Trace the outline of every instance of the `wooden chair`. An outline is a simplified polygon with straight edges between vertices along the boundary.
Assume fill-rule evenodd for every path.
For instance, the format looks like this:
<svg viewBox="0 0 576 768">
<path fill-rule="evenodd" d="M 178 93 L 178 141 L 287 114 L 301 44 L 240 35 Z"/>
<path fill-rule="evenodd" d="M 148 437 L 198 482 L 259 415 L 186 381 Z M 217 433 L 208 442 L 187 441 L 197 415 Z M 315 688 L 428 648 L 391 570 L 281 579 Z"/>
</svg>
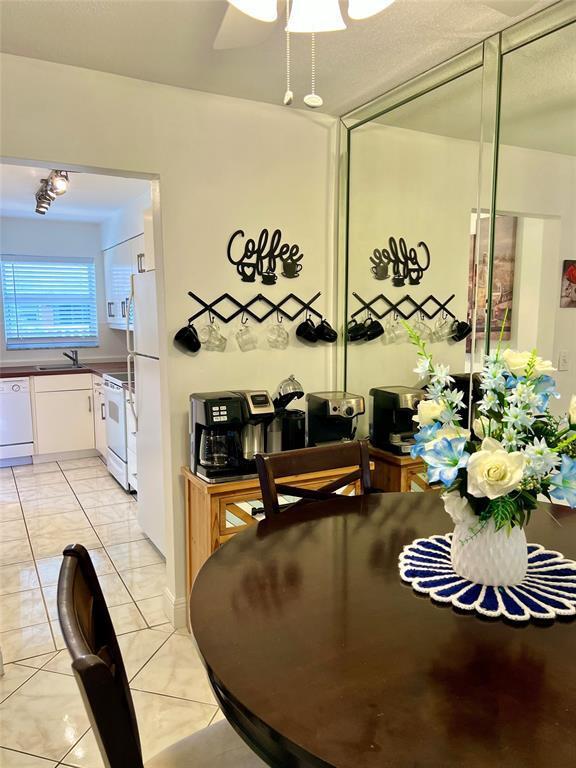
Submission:
<svg viewBox="0 0 576 768">
<path fill-rule="evenodd" d="M 359 479 L 362 494 L 371 492 L 370 461 L 367 440 L 330 444 L 309 448 L 287 451 L 275 454 L 259 454 L 255 457 L 263 499 L 265 516 L 269 516 L 280 512 L 280 507 L 278 493 L 296 496 L 303 501 L 312 500 L 316 501 L 330 499 L 334 492 Z M 304 475 L 339 468 L 356 467 L 353 471 L 316 489 L 295 486 L 277 481 L 277 478 L 285 478 L 296 475 Z"/>
<path fill-rule="evenodd" d="M 90 557 L 83 546 L 77 544 L 66 547 L 59 577 L 57 599 L 59 620 L 65 642 L 72 658 L 72 669 L 78 685 L 106 768 L 144 768 L 137 721 L 125 668 L 108 610 Z M 226 721 L 222 721 L 176 743 L 146 762 L 146 768 L 264 768 L 266 764 L 254 754 Z"/>
</svg>

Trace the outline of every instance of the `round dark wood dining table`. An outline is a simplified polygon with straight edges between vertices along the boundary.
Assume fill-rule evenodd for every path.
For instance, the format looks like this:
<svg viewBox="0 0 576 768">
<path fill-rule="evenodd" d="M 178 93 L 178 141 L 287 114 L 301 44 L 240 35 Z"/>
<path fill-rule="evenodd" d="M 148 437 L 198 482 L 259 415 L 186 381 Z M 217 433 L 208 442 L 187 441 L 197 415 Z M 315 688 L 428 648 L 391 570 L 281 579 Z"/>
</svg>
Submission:
<svg viewBox="0 0 576 768">
<path fill-rule="evenodd" d="M 447 532 L 453 528 L 437 493 L 389 493 L 314 502 L 254 525 L 218 549 L 200 570 L 191 595 L 191 626 L 219 703 L 228 720 L 270 766 L 316 766 L 339 768 L 566 768 L 576 765 L 576 621 L 518 625 L 457 612 L 414 593 L 399 577 L 398 558 L 403 546 L 416 538 Z M 565 507 L 543 504 L 533 513 L 526 537 L 576 560 L 576 513 Z"/>
</svg>

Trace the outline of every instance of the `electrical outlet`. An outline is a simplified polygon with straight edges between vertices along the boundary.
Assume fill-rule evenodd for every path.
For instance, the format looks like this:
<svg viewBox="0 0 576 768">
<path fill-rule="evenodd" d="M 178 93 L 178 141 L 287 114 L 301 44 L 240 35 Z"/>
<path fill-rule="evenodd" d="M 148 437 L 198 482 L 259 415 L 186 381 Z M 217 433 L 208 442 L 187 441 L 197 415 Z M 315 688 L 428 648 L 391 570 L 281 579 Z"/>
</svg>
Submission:
<svg viewBox="0 0 576 768">
<path fill-rule="evenodd" d="M 569 368 L 569 354 L 568 350 L 564 349 L 559 351 L 558 360 L 558 371 L 567 371 Z"/>
</svg>

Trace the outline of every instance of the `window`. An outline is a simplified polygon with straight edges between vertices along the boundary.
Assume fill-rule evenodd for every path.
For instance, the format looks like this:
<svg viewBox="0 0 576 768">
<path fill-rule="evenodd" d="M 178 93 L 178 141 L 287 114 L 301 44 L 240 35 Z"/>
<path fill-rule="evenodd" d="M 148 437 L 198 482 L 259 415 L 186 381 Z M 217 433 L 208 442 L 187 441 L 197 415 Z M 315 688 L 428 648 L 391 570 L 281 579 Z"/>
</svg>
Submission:
<svg viewBox="0 0 576 768">
<path fill-rule="evenodd" d="M 95 269 L 93 260 L 89 258 L 54 258 L 35 256 L 5 256 L 1 256 L 1 275 L 6 349 L 54 348 L 71 346 L 80 347 L 98 346 Z"/>
</svg>

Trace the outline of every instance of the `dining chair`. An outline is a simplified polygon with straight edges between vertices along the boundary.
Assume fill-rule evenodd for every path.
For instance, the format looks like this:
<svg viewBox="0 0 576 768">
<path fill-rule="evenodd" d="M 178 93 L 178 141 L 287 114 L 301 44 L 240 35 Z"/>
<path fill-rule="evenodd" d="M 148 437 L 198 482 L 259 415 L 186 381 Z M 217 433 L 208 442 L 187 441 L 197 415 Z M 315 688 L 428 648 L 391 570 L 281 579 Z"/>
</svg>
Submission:
<svg viewBox="0 0 576 768">
<path fill-rule="evenodd" d="M 59 620 L 65 642 L 72 659 L 72 668 L 106 768 L 153 768 L 255 768 L 263 768 L 266 764 L 258 758 L 225 720 L 195 733 L 172 745 L 144 763 L 135 711 L 124 664 L 105 600 L 88 552 L 81 544 L 66 546 L 58 580 L 57 603 Z"/>
<path fill-rule="evenodd" d="M 257 454 L 255 458 L 260 482 L 265 517 L 281 512 L 279 493 L 297 497 L 301 500 L 297 503 L 330 499 L 335 492 L 359 480 L 362 494 L 369 493 L 371 489 L 370 460 L 367 440 L 329 444 L 308 448 L 292 450 L 273 454 Z M 303 476 L 328 470 L 353 468 L 351 471 L 318 488 L 302 487 L 294 484 L 277 481 L 295 476 Z M 282 507 L 282 511 L 287 511 L 292 505 Z"/>
</svg>

